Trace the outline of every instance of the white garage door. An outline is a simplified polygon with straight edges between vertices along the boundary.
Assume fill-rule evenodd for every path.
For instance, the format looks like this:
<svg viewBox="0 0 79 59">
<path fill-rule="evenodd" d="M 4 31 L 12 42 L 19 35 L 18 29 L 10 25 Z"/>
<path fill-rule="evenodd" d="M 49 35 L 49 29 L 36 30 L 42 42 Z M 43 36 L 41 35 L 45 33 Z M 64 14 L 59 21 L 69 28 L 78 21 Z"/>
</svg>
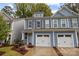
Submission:
<svg viewBox="0 0 79 59">
<path fill-rule="evenodd" d="M 58 41 L 58 47 L 73 47 L 73 44 L 72 35 L 58 35 L 58 39 L 57 37 Z"/>
<path fill-rule="evenodd" d="M 50 35 L 46 34 L 40 34 L 42 35 L 38 34 L 36 36 L 36 46 L 45 46 L 46 47 L 51 46 L 50 37 Z"/>
</svg>

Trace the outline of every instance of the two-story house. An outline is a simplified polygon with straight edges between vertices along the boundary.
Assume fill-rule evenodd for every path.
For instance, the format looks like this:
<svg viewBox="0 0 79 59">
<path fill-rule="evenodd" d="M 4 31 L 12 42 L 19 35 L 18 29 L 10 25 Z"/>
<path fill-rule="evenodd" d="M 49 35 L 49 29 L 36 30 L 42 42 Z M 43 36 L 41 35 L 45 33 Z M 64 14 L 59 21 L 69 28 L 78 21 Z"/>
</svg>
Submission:
<svg viewBox="0 0 79 59">
<path fill-rule="evenodd" d="M 24 43 L 28 44 L 29 43 L 33 43 L 31 44 L 35 46 L 48 47 L 78 47 L 78 41 L 79 37 L 78 39 L 79 25 L 79 15 L 71 10 L 65 6 L 64 6 L 58 10 L 53 16 L 49 17 L 44 17 L 44 13 L 42 12 L 37 12 L 32 16 L 34 17 L 26 18 L 21 18 L 23 19 L 19 18 L 21 19 L 17 18 L 17 19 L 13 21 L 12 26 L 13 33 L 12 34 L 11 42 L 13 42 L 14 39 L 16 39 L 16 36 L 23 40 L 24 42 Z M 18 27 L 21 29 L 19 30 L 15 30 L 15 28 L 16 28 Z"/>
</svg>

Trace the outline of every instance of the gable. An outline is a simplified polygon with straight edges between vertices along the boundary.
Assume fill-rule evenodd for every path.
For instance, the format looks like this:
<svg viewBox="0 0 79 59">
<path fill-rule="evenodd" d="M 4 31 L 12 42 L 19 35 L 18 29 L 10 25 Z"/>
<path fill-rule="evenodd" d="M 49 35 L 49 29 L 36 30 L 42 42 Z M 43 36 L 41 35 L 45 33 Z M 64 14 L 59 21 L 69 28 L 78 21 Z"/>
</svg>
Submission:
<svg viewBox="0 0 79 59">
<path fill-rule="evenodd" d="M 62 16 L 67 17 L 73 17 L 78 16 L 78 14 L 74 12 L 65 6 L 63 7 L 54 14 L 53 17 L 64 17 Z"/>
</svg>

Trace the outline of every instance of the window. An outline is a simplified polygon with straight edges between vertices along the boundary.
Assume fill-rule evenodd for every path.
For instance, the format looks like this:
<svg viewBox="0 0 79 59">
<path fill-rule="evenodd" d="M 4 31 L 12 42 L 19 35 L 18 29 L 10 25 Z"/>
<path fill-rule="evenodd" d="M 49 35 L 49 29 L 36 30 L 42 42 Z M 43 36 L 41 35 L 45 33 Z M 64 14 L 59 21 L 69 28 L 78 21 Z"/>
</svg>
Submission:
<svg viewBox="0 0 79 59">
<path fill-rule="evenodd" d="M 49 35 L 44 35 L 44 37 L 49 37 Z"/>
<path fill-rule="evenodd" d="M 65 37 L 71 37 L 71 35 L 65 35 Z"/>
<path fill-rule="evenodd" d="M 53 21 L 53 27 L 56 28 L 58 27 L 58 21 L 59 20 L 55 19 Z"/>
<path fill-rule="evenodd" d="M 41 20 L 37 20 L 36 23 L 36 27 L 39 28 L 41 27 Z"/>
<path fill-rule="evenodd" d="M 58 37 L 64 37 L 64 35 L 58 35 Z"/>
<path fill-rule="evenodd" d="M 32 27 L 32 20 L 28 20 L 28 28 L 31 29 Z"/>
<path fill-rule="evenodd" d="M 37 37 L 42 37 L 42 35 L 37 35 Z"/>
<path fill-rule="evenodd" d="M 45 20 L 45 28 L 49 28 L 49 20 Z"/>
<path fill-rule="evenodd" d="M 67 21 L 66 23 L 67 20 L 65 19 L 61 19 L 61 27 L 65 28 L 66 26 Z"/>
<path fill-rule="evenodd" d="M 73 18 L 72 21 L 72 27 L 75 27 L 73 28 L 78 27 L 77 19 L 75 18 Z"/>
</svg>

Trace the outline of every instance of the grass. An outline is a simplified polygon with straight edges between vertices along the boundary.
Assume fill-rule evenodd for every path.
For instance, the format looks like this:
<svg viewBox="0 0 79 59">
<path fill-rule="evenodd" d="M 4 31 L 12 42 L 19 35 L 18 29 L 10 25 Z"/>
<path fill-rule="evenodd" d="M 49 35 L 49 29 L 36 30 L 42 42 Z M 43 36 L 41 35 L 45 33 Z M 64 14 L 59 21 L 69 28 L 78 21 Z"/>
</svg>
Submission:
<svg viewBox="0 0 79 59">
<path fill-rule="evenodd" d="M 9 47 L 4 47 L 0 48 L 0 51 L 2 51 L 6 53 L 2 55 L 4 56 L 21 56 L 23 55 L 15 51 L 11 50 L 12 46 Z"/>
</svg>

